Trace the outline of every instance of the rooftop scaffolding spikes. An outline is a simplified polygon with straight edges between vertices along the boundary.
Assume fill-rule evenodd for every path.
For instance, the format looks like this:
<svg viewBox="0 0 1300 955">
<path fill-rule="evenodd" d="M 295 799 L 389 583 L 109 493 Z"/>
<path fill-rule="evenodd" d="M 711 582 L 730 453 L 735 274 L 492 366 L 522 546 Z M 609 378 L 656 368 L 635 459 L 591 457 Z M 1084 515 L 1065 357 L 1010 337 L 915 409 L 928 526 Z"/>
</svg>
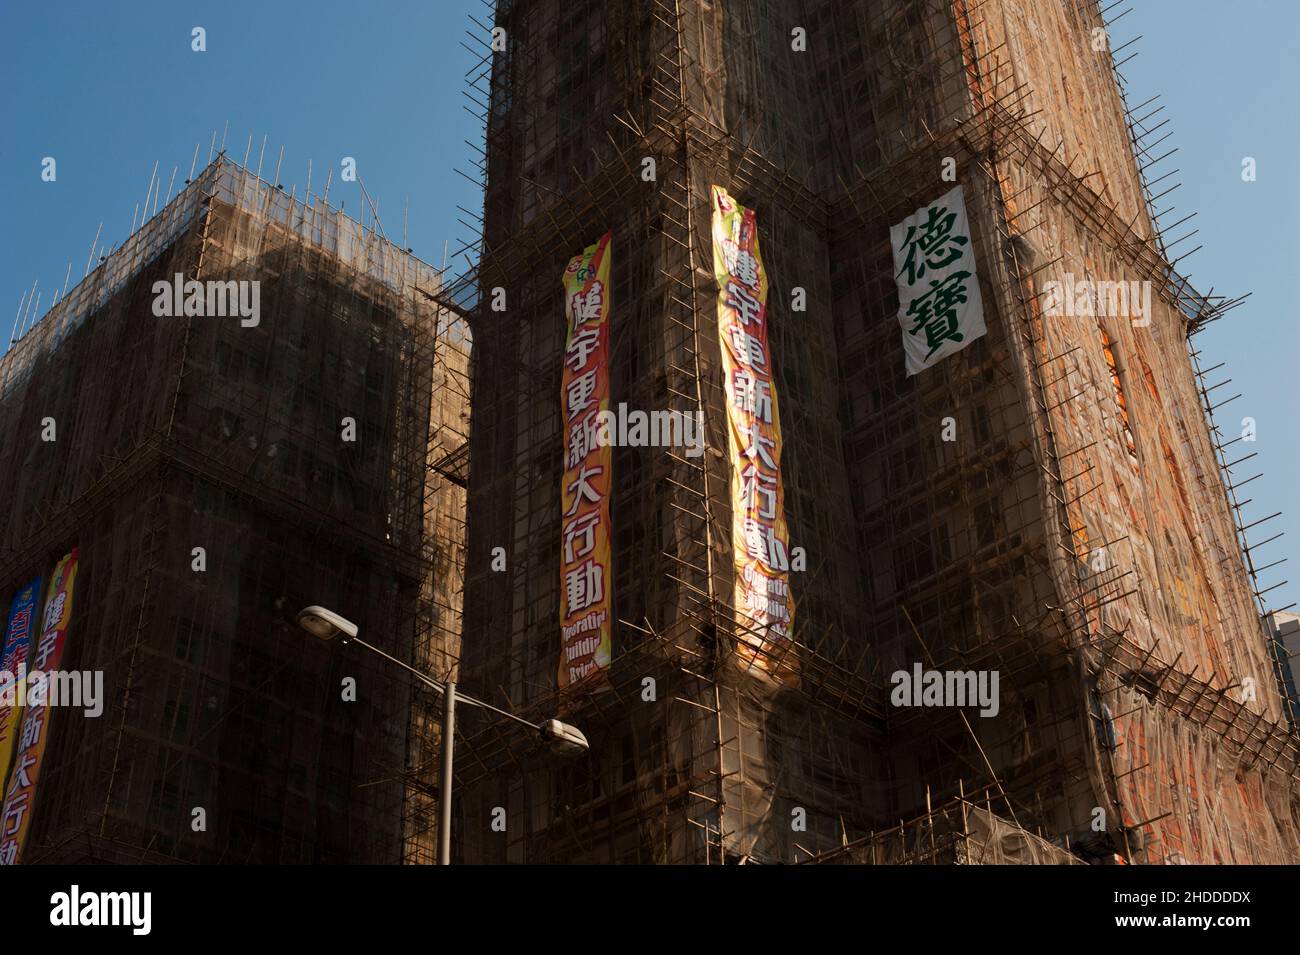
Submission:
<svg viewBox="0 0 1300 955">
<path fill-rule="evenodd" d="M 0 361 L 0 432 L 8 448 L 20 447 L 35 408 L 58 419 L 61 439 L 48 449 L 58 460 L 6 454 L 0 464 L 11 506 L 0 516 L 0 582 L 7 588 L 41 571 L 48 555 L 76 544 L 82 553 L 71 643 L 83 665 L 104 670 L 110 701 L 102 720 L 57 722 L 47 757 L 48 793 L 28 846 L 33 860 L 396 861 L 421 851 L 422 791 L 400 783 L 401 772 L 437 740 L 421 704 L 391 672 L 364 659 L 333 661 L 286 627 L 285 613 L 320 599 L 345 608 L 380 645 L 433 669 L 454 659 L 459 631 L 464 491 L 429 465 L 462 454 L 467 436 L 467 338 L 465 326 L 416 291 L 438 285 L 438 272 L 320 202 L 301 201 L 220 155 L 67 294 Z M 178 273 L 197 281 L 258 281 L 263 312 L 254 326 L 223 318 L 152 315 L 153 283 Z M 176 799 L 213 806 L 216 793 L 229 821 L 218 840 L 196 837 Z M 371 687 L 348 716 L 321 706 L 345 673 Z M 340 416 L 360 422 L 361 448 L 340 440 Z M 206 551 L 206 577 L 190 565 L 196 539 Z"/>
</svg>

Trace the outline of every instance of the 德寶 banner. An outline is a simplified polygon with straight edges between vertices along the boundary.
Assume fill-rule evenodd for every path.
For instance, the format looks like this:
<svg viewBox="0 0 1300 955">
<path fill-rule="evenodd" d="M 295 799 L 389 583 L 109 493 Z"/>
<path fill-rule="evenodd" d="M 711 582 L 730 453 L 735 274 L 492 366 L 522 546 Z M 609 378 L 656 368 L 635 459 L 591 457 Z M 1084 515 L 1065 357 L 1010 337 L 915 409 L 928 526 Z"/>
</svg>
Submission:
<svg viewBox="0 0 1300 955">
<path fill-rule="evenodd" d="M 963 349 L 987 332 L 962 186 L 957 186 L 890 229 L 890 234 L 899 299 L 899 321 L 902 326 L 906 368 L 909 377 L 936 364 L 945 357 Z"/>
<path fill-rule="evenodd" d="M 754 211 L 737 204 L 724 188 L 712 186 L 712 227 L 715 276 L 719 287 L 717 315 L 728 412 L 736 611 L 742 639 L 738 649 L 743 664 L 771 673 L 788 674 L 795 661 L 786 658 L 793 631 L 794 604 L 790 588 L 789 536 L 784 510 L 784 498 L 780 467 L 782 439 L 769 343 L 766 303 L 768 284 L 761 258 Z"/>
<path fill-rule="evenodd" d="M 610 506 L 612 452 L 607 442 L 598 440 L 600 415 L 609 409 L 609 288 L 611 232 L 570 260 L 563 277 L 567 331 L 561 391 L 564 430 L 561 533 L 561 656 L 557 684 L 564 689 L 591 678 L 599 679 L 610 665 L 612 650 L 612 587 Z"/>
</svg>

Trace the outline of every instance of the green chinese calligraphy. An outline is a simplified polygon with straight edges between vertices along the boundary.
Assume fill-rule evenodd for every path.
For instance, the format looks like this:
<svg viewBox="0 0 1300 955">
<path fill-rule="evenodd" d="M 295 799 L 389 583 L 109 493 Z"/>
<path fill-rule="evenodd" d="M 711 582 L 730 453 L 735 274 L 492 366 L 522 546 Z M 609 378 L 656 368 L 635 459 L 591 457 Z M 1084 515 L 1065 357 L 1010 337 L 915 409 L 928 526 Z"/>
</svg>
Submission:
<svg viewBox="0 0 1300 955">
<path fill-rule="evenodd" d="M 958 271 L 942 280 L 930 280 L 931 290 L 911 302 L 906 313 L 915 323 L 908 333 L 915 335 L 924 329 L 929 350 L 925 357 L 926 362 L 947 341 L 961 342 L 965 336 L 958 330 L 958 319 L 957 306 L 968 301 L 967 288 L 965 282 L 971 275 L 969 271 Z"/>
<path fill-rule="evenodd" d="M 899 274 L 907 273 L 906 283 L 911 287 L 926 274 L 926 270 L 942 268 L 960 259 L 964 253 L 962 247 L 970 242 L 967 236 L 953 235 L 952 230 L 958 213 L 948 211 L 946 207 L 933 206 L 928 209 L 928 217 L 919 235 L 917 225 L 909 226 L 903 245 L 907 249 L 904 265 Z"/>
</svg>

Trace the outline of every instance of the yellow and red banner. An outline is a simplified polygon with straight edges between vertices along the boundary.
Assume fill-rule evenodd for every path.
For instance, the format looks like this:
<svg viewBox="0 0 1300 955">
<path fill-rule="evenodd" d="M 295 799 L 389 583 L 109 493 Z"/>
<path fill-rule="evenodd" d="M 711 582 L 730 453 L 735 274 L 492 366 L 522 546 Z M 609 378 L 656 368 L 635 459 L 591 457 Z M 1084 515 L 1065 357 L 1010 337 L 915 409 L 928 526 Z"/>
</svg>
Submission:
<svg viewBox="0 0 1300 955">
<path fill-rule="evenodd" d="M 768 283 L 761 259 L 755 212 L 736 203 L 723 187 L 712 185 L 712 226 L 715 277 L 719 287 L 717 314 L 728 411 L 735 583 L 734 596 L 737 619 L 742 638 L 737 650 L 742 664 L 767 672 L 788 674 L 796 661 L 786 658 L 793 630 L 793 603 L 789 583 L 789 541 L 780 468 L 782 440 L 769 341 L 766 305 Z"/>
<path fill-rule="evenodd" d="M 567 330 L 561 393 L 565 439 L 561 503 L 561 656 L 557 684 L 564 689 L 589 679 L 603 683 L 612 655 L 612 590 L 610 498 L 612 453 L 607 441 L 599 440 L 601 419 L 609 410 L 609 289 L 611 233 L 607 233 L 569 262 L 563 277 Z"/>
<path fill-rule="evenodd" d="M 30 826 L 42 757 L 49 734 L 48 682 L 39 697 L 30 688 L 12 773 L 5 792 L 3 810 L 0 816 L 0 864 L 11 865 L 20 861 L 23 845 Z M 73 586 L 77 570 L 79 551 L 75 548 L 56 565 L 49 587 L 39 637 L 31 655 L 33 673 L 47 674 L 58 669 L 63 655 L 72 603 Z"/>
<path fill-rule="evenodd" d="M 0 666 L 0 794 L 8 778 L 8 773 L 16 747 L 25 693 L 26 665 L 33 627 L 39 612 L 42 578 L 38 577 L 17 593 L 12 601 Z"/>
</svg>

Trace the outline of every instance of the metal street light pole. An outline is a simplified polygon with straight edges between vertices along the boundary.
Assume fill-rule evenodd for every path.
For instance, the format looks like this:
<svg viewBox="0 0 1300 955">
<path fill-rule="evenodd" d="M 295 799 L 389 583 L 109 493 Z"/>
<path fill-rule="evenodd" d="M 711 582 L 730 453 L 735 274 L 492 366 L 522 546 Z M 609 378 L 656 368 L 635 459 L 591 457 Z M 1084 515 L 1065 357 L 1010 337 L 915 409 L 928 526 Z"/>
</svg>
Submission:
<svg viewBox="0 0 1300 955">
<path fill-rule="evenodd" d="M 444 696 L 444 705 L 442 729 L 440 788 L 440 817 L 438 835 L 438 865 L 449 865 L 451 852 L 451 824 L 452 808 L 451 789 L 453 778 L 455 710 L 456 689 L 454 681 L 449 681 Z"/>
<path fill-rule="evenodd" d="M 442 745 L 439 793 L 440 809 L 438 865 L 450 865 L 451 799 L 453 781 L 455 706 L 457 701 L 489 711 L 535 730 L 555 754 L 566 756 L 580 755 L 588 750 L 589 744 L 580 730 L 557 719 L 551 719 L 541 724 L 536 724 L 477 699 L 457 692 L 455 681 L 440 682 L 358 637 L 358 626 L 340 615 L 321 606 L 310 606 L 299 612 L 297 622 L 300 628 L 322 640 L 357 644 L 398 666 L 443 695 Z"/>
</svg>

